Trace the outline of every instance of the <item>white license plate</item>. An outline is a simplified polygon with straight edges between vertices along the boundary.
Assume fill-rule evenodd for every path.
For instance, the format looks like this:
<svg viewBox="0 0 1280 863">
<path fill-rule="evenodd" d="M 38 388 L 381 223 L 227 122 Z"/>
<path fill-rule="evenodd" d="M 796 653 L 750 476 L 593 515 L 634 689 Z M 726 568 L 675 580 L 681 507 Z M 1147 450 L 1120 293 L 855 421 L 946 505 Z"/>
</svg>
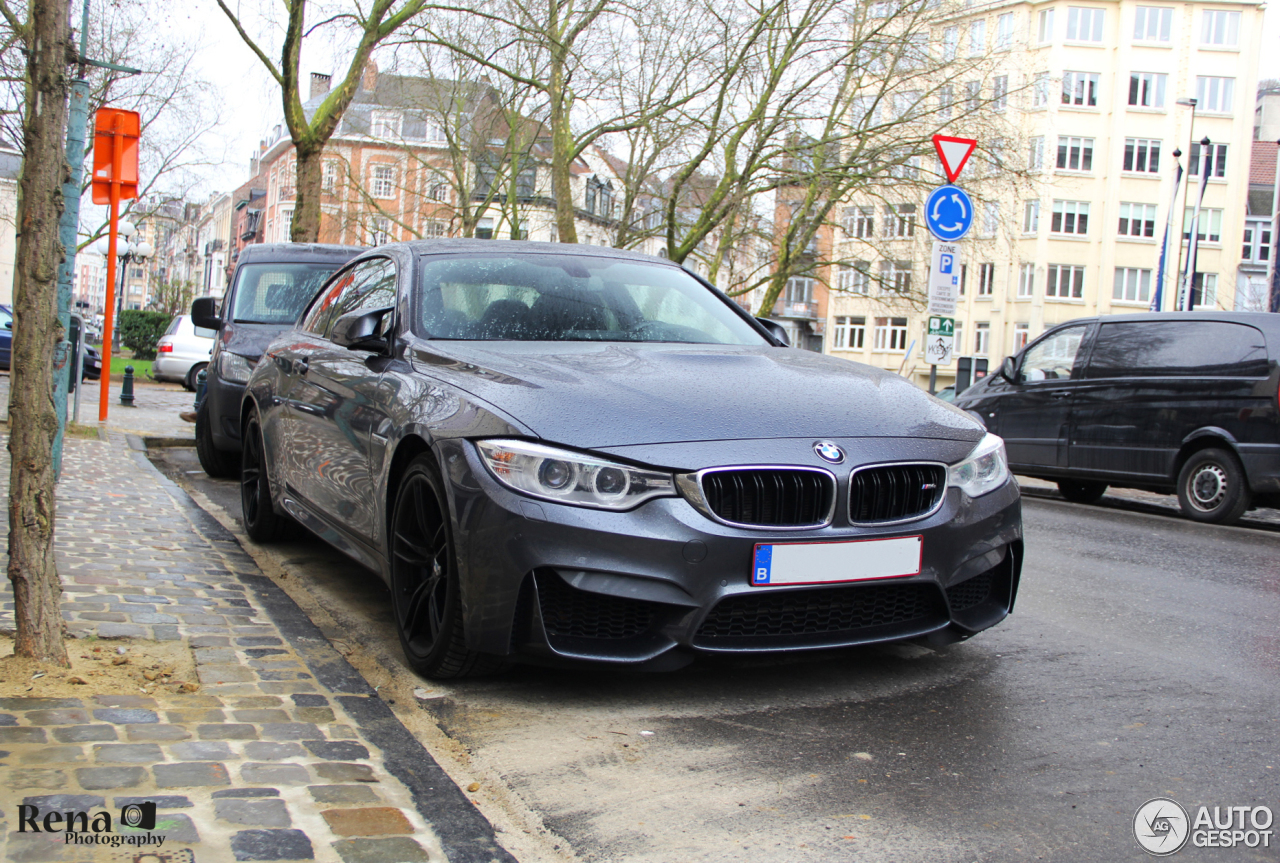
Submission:
<svg viewBox="0 0 1280 863">
<path fill-rule="evenodd" d="M 751 584 L 757 586 L 819 584 L 905 577 L 919 574 L 921 570 L 923 539 L 919 535 L 900 538 L 839 542 L 756 544 Z"/>
</svg>

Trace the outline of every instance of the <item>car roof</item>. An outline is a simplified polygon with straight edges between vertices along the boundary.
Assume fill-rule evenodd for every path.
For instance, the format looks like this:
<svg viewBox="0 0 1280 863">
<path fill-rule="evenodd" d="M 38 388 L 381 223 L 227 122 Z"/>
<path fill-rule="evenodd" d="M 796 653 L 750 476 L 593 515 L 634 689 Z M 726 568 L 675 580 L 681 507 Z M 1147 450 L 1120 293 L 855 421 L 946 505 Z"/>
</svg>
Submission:
<svg viewBox="0 0 1280 863">
<path fill-rule="evenodd" d="M 1207 310 L 1188 312 L 1154 312 L 1098 316 L 1074 319 L 1054 325 L 1052 330 L 1067 325 L 1098 322 L 1113 323 L 1171 321 L 1213 321 L 1245 324 L 1273 332 L 1280 332 L 1280 315 L 1262 312 L 1236 312 Z"/>
<path fill-rule="evenodd" d="M 312 243 L 275 243 L 271 244 L 251 244 L 240 250 L 237 264 L 263 262 L 276 263 L 324 261 L 335 261 L 341 264 L 367 250 L 367 247 Z"/>
<path fill-rule="evenodd" d="M 422 256 L 438 254 L 510 254 L 514 256 L 548 254 L 554 254 L 581 257 L 610 258 L 674 266 L 679 266 L 667 259 L 647 254 L 604 246 L 542 242 L 522 240 L 488 240 L 452 238 L 411 241 L 376 247 L 380 249 L 398 249 Z"/>
</svg>

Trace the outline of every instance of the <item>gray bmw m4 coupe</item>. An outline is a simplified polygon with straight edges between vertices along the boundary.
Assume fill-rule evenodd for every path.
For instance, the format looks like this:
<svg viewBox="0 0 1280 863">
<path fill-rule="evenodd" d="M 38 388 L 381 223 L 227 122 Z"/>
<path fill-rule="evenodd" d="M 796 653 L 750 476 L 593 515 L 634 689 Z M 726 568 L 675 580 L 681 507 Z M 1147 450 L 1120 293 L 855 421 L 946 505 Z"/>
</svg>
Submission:
<svg viewBox="0 0 1280 863">
<path fill-rule="evenodd" d="M 888 372 L 789 347 L 724 295 L 685 270 L 662 259 L 597 247 L 516 242 L 435 240 L 383 246 L 357 257 L 328 281 L 294 327 L 272 342 L 249 382 L 242 408 L 244 522 L 254 541 L 273 540 L 293 519 L 387 581 L 404 652 L 415 671 L 436 679 L 479 673 L 509 661 L 605 663 L 657 670 L 679 667 L 699 655 L 785 652 L 907 640 L 949 644 L 994 625 L 1012 611 L 1022 563 L 1021 501 L 1000 441 L 965 414 Z"/>
</svg>

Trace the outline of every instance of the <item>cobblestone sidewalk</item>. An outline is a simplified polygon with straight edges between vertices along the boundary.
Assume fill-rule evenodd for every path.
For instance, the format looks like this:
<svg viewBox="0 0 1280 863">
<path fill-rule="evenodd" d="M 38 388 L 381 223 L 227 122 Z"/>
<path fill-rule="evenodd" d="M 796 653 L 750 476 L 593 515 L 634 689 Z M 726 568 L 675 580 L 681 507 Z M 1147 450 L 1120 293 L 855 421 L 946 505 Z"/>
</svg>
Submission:
<svg viewBox="0 0 1280 863">
<path fill-rule="evenodd" d="M 20 804 L 49 811 L 110 811 L 115 835 L 165 836 L 160 861 L 320 860 L 365 863 L 512 860 L 494 841 L 491 828 L 387 707 L 282 591 L 263 575 L 230 535 L 149 464 L 122 434 L 105 441 L 68 440 L 58 499 L 57 547 L 68 629 L 78 637 L 182 640 L 193 650 L 200 687 L 199 692 L 112 696 L 88 692 L 81 698 L 0 698 L 0 856 L 10 861 L 134 860 L 139 853 L 156 853 L 155 846 L 115 848 L 64 843 L 65 833 L 36 833 L 18 820 Z M 154 801 L 158 815 L 154 831 L 132 831 L 118 823 L 120 806 Z M 7 578 L 0 589 L 0 630 L 12 629 L 13 597 Z M 3 458 L 0 477 L 7 487 L 8 458 Z"/>
</svg>

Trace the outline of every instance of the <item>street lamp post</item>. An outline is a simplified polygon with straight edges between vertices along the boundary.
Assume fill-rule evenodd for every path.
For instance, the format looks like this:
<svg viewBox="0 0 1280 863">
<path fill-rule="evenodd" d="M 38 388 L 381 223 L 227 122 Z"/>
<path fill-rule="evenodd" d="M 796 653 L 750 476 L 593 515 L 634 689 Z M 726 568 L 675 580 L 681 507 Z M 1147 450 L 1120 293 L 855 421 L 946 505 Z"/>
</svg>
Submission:
<svg viewBox="0 0 1280 863">
<path fill-rule="evenodd" d="M 1177 266 L 1174 271 L 1175 283 L 1179 285 L 1174 294 L 1174 311 L 1180 311 L 1181 295 L 1181 281 L 1183 253 L 1183 228 L 1185 224 L 1186 198 L 1190 184 L 1191 160 L 1189 149 L 1188 156 L 1187 182 L 1183 190 L 1183 207 L 1182 214 L 1183 218 L 1176 221 L 1178 241 L 1178 257 Z M 1193 147 L 1195 142 L 1194 135 L 1194 123 L 1198 102 L 1197 98 L 1188 97 L 1176 100 L 1176 105 L 1192 107 L 1191 116 L 1189 138 Z"/>
<path fill-rule="evenodd" d="M 129 264 L 133 262 L 143 262 L 154 254 L 154 248 L 145 241 L 135 243 L 131 240 L 137 233 L 137 229 L 129 221 L 120 221 L 118 228 L 118 232 L 123 241 L 117 243 L 117 254 L 120 272 L 116 316 L 117 322 L 124 305 L 124 290 Z M 97 252 L 105 257 L 110 253 L 108 239 L 104 236 L 96 242 L 94 247 Z M 120 347 L 120 327 L 113 327 L 113 351 L 118 351 Z M 104 369 L 104 375 L 109 375 L 109 369 Z"/>
</svg>

